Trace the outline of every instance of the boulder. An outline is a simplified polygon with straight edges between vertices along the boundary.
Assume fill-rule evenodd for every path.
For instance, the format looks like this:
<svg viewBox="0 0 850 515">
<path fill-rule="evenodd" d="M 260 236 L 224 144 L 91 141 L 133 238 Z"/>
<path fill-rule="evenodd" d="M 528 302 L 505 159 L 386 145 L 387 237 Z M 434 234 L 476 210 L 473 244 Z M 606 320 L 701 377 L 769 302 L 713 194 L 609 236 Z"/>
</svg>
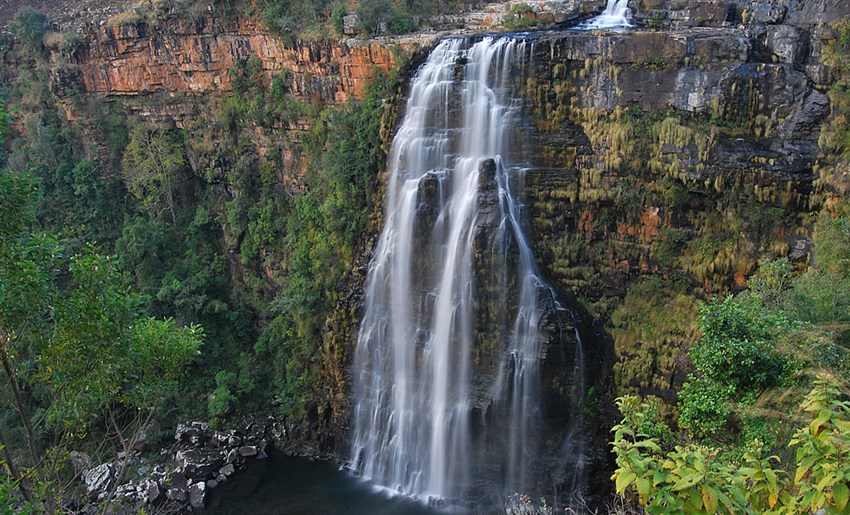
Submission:
<svg viewBox="0 0 850 515">
<path fill-rule="evenodd" d="M 783 22 L 787 11 L 786 7 L 767 2 L 754 2 L 745 8 L 742 18 L 745 24 L 778 24 Z"/>
<path fill-rule="evenodd" d="M 166 493 L 166 497 L 167 499 L 179 502 L 186 502 L 189 498 L 189 494 L 188 490 L 180 487 L 173 487 L 168 489 Z"/>
<path fill-rule="evenodd" d="M 109 463 L 105 463 L 83 472 L 83 480 L 86 485 L 86 491 L 90 498 L 97 498 L 98 494 L 104 492 L 111 486 L 114 476 L 113 465 Z"/>
<path fill-rule="evenodd" d="M 343 17 L 343 30 L 344 34 L 348 36 L 352 36 L 356 35 L 359 29 L 359 17 L 355 14 L 351 14 Z"/>
<path fill-rule="evenodd" d="M 210 433 L 208 424 L 202 422 L 194 421 L 187 424 L 178 423 L 175 433 L 175 440 L 182 443 L 189 443 L 195 445 L 200 444 L 209 439 L 211 435 Z"/>
<path fill-rule="evenodd" d="M 797 28 L 786 25 L 768 26 L 765 41 L 766 45 L 772 54 L 774 61 L 786 64 L 797 64 L 803 62 L 806 57 L 807 46 L 801 30 Z"/>
<path fill-rule="evenodd" d="M 193 509 L 203 509 L 205 505 L 205 501 L 207 485 L 204 481 L 192 484 L 189 488 L 189 500 L 190 504 Z"/>
<path fill-rule="evenodd" d="M 190 449 L 177 451 L 176 458 L 182 472 L 188 478 L 200 480 L 206 480 L 225 463 L 226 454 L 224 450 L 216 449 Z"/>
<path fill-rule="evenodd" d="M 159 484 L 156 481 L 148 480 L 144 483 L 145 489 L 145 499 L 148 504 L 154 503 L 160 498 L 161 492 Z"/>
<path fill-rule="evenodd" d="M 239 447 L 239 454 L 244 457 L 249 457 L 256 456 L 258 452 L 258 447 L 251 445 L 246 446 Z"/>
</svg>

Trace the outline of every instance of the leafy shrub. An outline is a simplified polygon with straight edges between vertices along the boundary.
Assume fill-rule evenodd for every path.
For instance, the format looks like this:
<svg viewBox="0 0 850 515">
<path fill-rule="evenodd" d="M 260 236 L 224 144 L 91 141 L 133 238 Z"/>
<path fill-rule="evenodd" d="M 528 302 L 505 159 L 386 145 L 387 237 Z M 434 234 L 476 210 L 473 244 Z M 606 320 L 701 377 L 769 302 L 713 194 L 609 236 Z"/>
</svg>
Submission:
<svg viewBox="0 0 850 515">
<path fill-rule="evenodd" d="M 701 308 L 699 319 L 702 337 L 690 351 L 691 358 L 702 377 L 718 384 L 731 386 L 733 392 L 756 391 L 776 384 L 782 378 L 786 360 L 772 347 L 776 335 L 789 327 L 788 321 L 781 313 L 767 310 L 762 304 L 760 296 L 743 294 L 736 297 L 728 297 L 721 302 L 716 301 L 708 303 Z"/>
<path fill-rule="evenodd" d="M 43 48 L 43 37 L 48 28 L 47 17 L 41 12 L 28 7 L 24 7 L 18 11 L 12 21 L 9 22 L 8 29 L 14 36 L 21 40 L 24 45 L 32 51 L 36 51 L 40 52 Z"/>
<path fill-rule="evenodd" d="M 730 413 L 730 397 L 734 392 L 734 388 L 727 385 L 722 385 L 692 376 L 690 376 L 688 381 L 683 384 L 678 396 L 678 405 L 680 410 L 679 425 L 690 430 L 694 435 L 713 437 L 726 426 Z"/>
<path fill-rule="evenodd" d="M 840 400 L 839 387 L 827 382 L 819 382 L 807 396 L 801 407 L 807 418 L 807 423 L 796 432 L 789 445 L 796 449 L 795 472 L 792 477 L 776 466 L 780 461 L 774 456 L 763 457 L 759 451 L 745 453 L 741 460 L 735 461 L 718 449 L 694 445 L 678 446 L 666 453 L 655 439 L 640 432 L 648 407 L 636 397 L 626 397 L 616 400 L 624 419 L 612 429 L 614 435 L 613 446 L 617 467 L 612 477 L 615 482 L 617 494 L 634 498 L 649 514 L 674 513 L 809 513 L 824 509 L 829 513 L 845 513 L 850 496 L 850 404 Z"/>
</svg>

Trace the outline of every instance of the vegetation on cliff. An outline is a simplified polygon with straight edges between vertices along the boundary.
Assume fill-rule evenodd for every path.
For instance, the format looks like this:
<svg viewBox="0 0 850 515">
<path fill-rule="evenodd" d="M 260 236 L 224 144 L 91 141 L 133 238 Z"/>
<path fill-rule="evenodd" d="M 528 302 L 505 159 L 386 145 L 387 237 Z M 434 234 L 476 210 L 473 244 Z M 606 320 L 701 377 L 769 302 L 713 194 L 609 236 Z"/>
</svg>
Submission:
<svg viewBox="0 0 850 515">
<path fill-rule="evenodd" d="M 612 476 L 618 493 L 651 513 L 683 512 L 704 513 L 757 513 L 846 512 L 850 503 L 850 416 L 848 373 L 850 369 L 850 267 L 850 211 L 842 180 L 831 173 L 847 167 L 845 116 L 849 113 L 845 102 L 850 26 L 843 22 L 836 24 L 837 39 L 825 50 L 826 59 L 840 77 L 830 93 L 833 115 L 821 134 L 820 143 L 824 152 L 819 165 L 821 180 L 816 194 L 822 210 L 814 223 L 812 260 L 795 268 L 786 257 L 762 262 L 743 293 L 703 303 L 694 327 L 698 332 L 687 353 L 694 369 L 679 390 L 675 413 L 660 417 L 657 402 L 631 394 L 616 401 L 623 419 L 613 429 L 617 468 Z"/>
<path fill-rule="evenodd" d="M 376 71 L 362 99 L 337 107 L 291 96 L 285 71 L 269 81 L 255 58 L 237 62 L 230 71 L 234 90 L 197 100 L 191 131 L 175 127 L 172 122 L 126 114 L 138 105 L 133 99 L 103 103 L 86 96 L 57 96 L 49 81 L 51 66 L 43 46 L 26 44 L 6 51 L 6 60 L 17 65 L 4 71 L 2 94 L 10 109 L 2 113 L 9 156 L 3 156 L 3 224 L 18 224 L 3 233 L 2 275 L 3 355 L 9 357 L 8 379 L 22 395 L 13 397 L 4 389 L 0 427 L 10 479 L 38 509 L 57 500 L 74 474 L 68 450 L 82 450 L 101 461 L 128 447 L 139 432 L 155 419 L 168 429 L 176 420 L 195 417 L 222 422 L 250 413 L 271 412 L 280 415 L 298 441 L 300 429 L 341 422 L 346 378 L 340 376 L 341 343 L 326 337 L 326 323 L 343 333 L 356 325 L 351 307 L 338 307 L 376 202 L 378 172 L 383 166 L 380 131 L 384 99 L 392 93 L 396 78 Z M 334 443 L 316 443 L 316 438 L 333 438 L 334 430 L 293 443 L 306 451 L 328 451 Z M 16 19 L 21 27 L 32 25 L 29 13 Z"/>
<path fill-rule="evenodd" d="M 196 416 L 222 422 L 248 412 L 275 410 L 294 429 L 316 431 L 303 437 L 307 450 L 330 449 L 347 412 L 346 345 L 357 326 L 356 299 L 348 281 L 362 276 L 358 261 L 380 193 L 380 119 L 397 77 L 376 74 L 363 99 L 334 109 L 288 90 L 293 83 L 285 69 L 269 80 L 258 59 L 241 59 L 228 71 L 234 91 L 181 98 L 183 114 L 171 117 L 167 95 L 99 100 L 47 80 L 66 57 L 61 51 L 49 63 L 43 43 L 47 24 L 35 11 L 24 11 L 9 28 L 23 44 L 2 50 L 15 71 L 4 70 L 2 94 L 9 106 L 8 156 L 2 157 L 2 266 L 4 353 L 9 357 L 0 423 L 9 475 L 0 488 L 22 488 L 25 496 L 53 502 L 53 490 L 70 477 L 69 441 L 99 457 L 124 446 L 147 420 Z M 779 169 L 768 155 L 753 156 L 735 177 L 709 174 L 723 140 L 769 145 L 774 123 L 760 112 L 755 86 L 742 80 L 730 87 L 739 93 L 698 113 L 633 105 L 607 110 L 579 105 L 577 98 L 591 98 L 590 77 L 616 85 L 623 70 L 600 57 L 561 62 L 530 76 L 522 86 L 532 123 L 543 134 L 575 129 L 589 144 L 544 144 L 541 158 L 565 173 L 558 179 L 530 173 L 528 200 L 542 262 L 559 288 L 572 289 L 587 310 L 610 329 L 616 356 L 613 384 L 620 401 L 624 419 L 615 433 L 617 491 L 650 509 L 754 511 L 847 506 L 847 420 L 848 326 L 848 213 L 846 207 L 850 103 L 850 25 L 843 21 L 823 54 L 838 78 L 829 93 L 833 114 L 823 132 L 814 193 L 805 196 L 797 182 L 764 180 L 765 170 Z M 283 35 L 342 32 L 343 14 L 358 12 L 363 33 L 409 31 L 416 15 L 452 9 L 454 2 L 319 2 L 272 1 L 251 3 L 217 2 L 215 8 L 246 9 Z M 792 260 L 782 259 L 814 230 L 814 266 L 808 268 L 806 247 Z M 683 64 L 659 58 L 630 65 L 651 74 Z M 529 20 L 520 4 L 507 20 L 520 30 Z M 119 445 L 100 449 L 94 444 L 103 434 L 119 436 Z M 98 392 L 75 406 L 69 395 L 87 388 Z M 806 417 L 786 417 L 802 404 Z M 809 463 L 815 451 L 832 458 Z M 83 362 L 88 355 L 103 356 L 103 362 Z M 133 352 L 118 355 L 114 343 Z"/>
</svg>

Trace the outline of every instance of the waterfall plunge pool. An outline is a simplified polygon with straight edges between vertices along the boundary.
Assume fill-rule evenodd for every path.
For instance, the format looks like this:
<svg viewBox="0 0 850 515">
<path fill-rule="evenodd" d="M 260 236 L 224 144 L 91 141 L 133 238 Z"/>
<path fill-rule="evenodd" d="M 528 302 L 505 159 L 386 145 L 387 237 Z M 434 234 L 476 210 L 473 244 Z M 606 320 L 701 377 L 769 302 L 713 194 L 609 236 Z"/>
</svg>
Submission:
<svg viewBox="0 0 850 515">
<path fill-rule="evenodd" d="M 268 460 L 254 462 L 249 468 L 211 492 L 208 498 L 207 507 L 202 513 L 213 515 L 255 515 L 278 514 L 282 515 L 321 514 L 432 515 L 446 512 L 429 507 L 409 497 L 389 494 L 339 468 L 335 463 L 290 457 L 278 451 L 271 451 Z"/>
</svg>

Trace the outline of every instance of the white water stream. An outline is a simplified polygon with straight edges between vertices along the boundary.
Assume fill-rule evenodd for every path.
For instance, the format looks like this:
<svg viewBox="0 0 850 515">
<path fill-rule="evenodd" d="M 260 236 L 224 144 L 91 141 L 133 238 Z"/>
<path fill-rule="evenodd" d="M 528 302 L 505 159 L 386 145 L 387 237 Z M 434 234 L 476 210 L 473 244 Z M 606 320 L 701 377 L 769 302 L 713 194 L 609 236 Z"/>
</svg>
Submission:
<svg viewBox="0 0 850 515">
<path fill-rule="evenodd" d="M 541 334 L 546 307 L 558 306 L 552 291 L 540 277 L 525 233 L 524 209 L 512 187 L 521 188 L 524 168 L 512 162 L 515 121 L 521 104 L 514 97 L 511 69 L 524 66 L 533 44 L 516 39 L 488 37 L 474 44 L 465 39 L 446 40 L 438 45 L 413 79 L 404 117 L 391 148 L 383 230 L 372 257 L 353 372 L 354 412 L 350 466 L 366 479 L 393 491 L 412 496 L 459 499 L 468 485 L 480 481 L 477 471 L 497 469 L 502 492 L 525 491 L 530 461 L 539 459 Z M 483 390 L 500 412 L 499 438 L 507 447 L 498 449 L 499 464 L 487 464 L 473 433 L 473 401 Z M 479 345 L 494 345 L 500 362 L 492 367 L 491 384 L 475 384 L 476 351 Z M 485 297 L 478 279 L 482 258 L 489 263 L 487 284 L 500 291 L 487 293 L 498 327 L 479 327 Z M 498 341 L 481 341 L 480 334 L 495 334 Z"/>
<path fill-rule="evenodd" d="M 576 27 L 589 30 L 594 29 L 604 29 L 627 28 L 632 26 L 630 20 L 631 16 L 631 12 L 628 6 L 628 0 L 608 0 L 606 8 L 601 14 Z"/>
</svg>

